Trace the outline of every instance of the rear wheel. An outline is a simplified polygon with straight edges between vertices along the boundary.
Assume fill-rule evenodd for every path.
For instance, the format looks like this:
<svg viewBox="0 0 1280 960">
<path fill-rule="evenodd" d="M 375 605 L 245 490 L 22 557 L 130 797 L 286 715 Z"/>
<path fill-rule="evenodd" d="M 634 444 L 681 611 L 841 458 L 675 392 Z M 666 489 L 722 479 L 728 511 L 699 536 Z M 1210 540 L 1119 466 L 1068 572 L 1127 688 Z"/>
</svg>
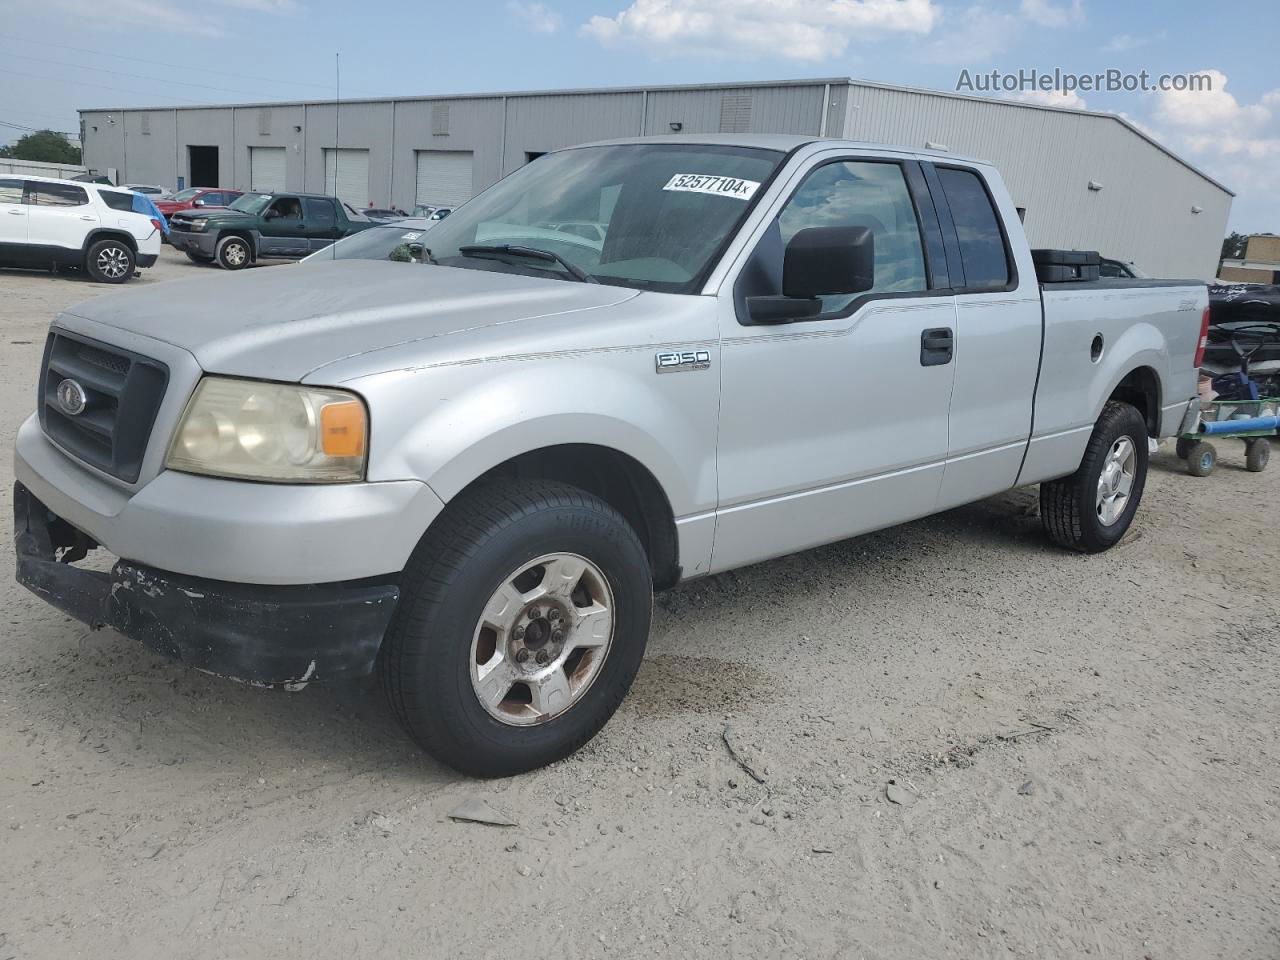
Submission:
<svg viewBox="0 0 1280 960">
<path fill-rule="evenodd" d="M 96 242 L 90 246 L 85 259 L 85 269 L 96 282 L 117 284 L 124 283 L 134 275 L 136 262 L 133 251 L 128 244 L 121 240 L 113 238 L 108 238 Z"/>
<path fill-rule="evenodd" d="M 1266 438 L 1253 439 L 1247 443 L 1246 465 L 1248 470 L 1252 472 L 1261 472 L 1266 469 L 1270 456 L 1270 443 Z"/>
<path fill-rule="evenodd" d="M 1095 426 L 1080 467 L 1071 476 L 1041 484 L 1040 492 L 1042 525 L 1051 540 L 1066 548 L 1091 553 L 1106 550 L 1119 541 L 1128 530 L 1141 500 L 1148 466 L 1148 437 L 1144 419 L 1137 409 L 1128 404 L 1112 401 L 1107 404 Z"/>
<path fill-rule="evenodd" d="M 385 691 L 396 716 L 413 739 L 436 758 L 465 773 L 480 776 L 504 776 L 524 772 L 565 757 L 590 740 L 612 716 L 636 676 L 647 640 L 652 606 L 652 587 L 648 559 L 634 530 L 612 507 L 590 494 L 566 484 L 501 482 L 480 488 L 450 504 L 416 550 L 402 576 L 400 605 L 384 642 L 379 665 Z"/>
<path fill-rule="evenodd" d="M 251 251 L 248 241 L 238 236 L 230 236 L 222 238 L 218 243 L 216 249 L 216 258 L 219 265 L 228 270 L 234 270 L 241 269 L 249 265 L 251 258 Z"/>
</svg>

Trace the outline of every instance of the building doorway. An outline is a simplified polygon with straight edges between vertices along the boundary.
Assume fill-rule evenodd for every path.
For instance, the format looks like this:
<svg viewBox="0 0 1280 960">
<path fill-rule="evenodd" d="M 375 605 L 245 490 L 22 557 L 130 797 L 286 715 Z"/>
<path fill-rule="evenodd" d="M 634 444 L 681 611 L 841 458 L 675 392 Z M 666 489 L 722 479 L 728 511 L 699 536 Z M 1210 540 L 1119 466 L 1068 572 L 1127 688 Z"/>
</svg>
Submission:
<svg viewBox="0 0 1280 960">
<path fill-rule="evenodd" d="M 188 146 L 190 178 L 189 185 L 193 187 L 213 187 L 222 186 L 219 182 L 219 148 L 215 146 Z"/>
</svg>

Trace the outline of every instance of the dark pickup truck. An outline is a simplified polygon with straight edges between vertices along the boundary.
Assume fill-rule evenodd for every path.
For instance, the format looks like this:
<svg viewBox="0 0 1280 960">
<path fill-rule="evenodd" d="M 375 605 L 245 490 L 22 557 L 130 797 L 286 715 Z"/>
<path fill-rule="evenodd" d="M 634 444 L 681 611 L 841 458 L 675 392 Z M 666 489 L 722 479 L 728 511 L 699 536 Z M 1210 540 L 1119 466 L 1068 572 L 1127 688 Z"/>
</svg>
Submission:
<svg viewBox="0 0 1280 960">
<path fill-rule="evenodd" d="M 196 263 L 217 263 L 225 269 L 241 269 L 260 259 L 272 258 L 299 259 L 328 246 L 335 241 L 372 225 L 371 221 L 351 218 L 342 204 L 333 197 L 300 193 L 270 193 L 250 192 L 242 195 L 225 208 L 189 210 L 175 213 L 170 220 L 170 242 Z"/>
</svg>

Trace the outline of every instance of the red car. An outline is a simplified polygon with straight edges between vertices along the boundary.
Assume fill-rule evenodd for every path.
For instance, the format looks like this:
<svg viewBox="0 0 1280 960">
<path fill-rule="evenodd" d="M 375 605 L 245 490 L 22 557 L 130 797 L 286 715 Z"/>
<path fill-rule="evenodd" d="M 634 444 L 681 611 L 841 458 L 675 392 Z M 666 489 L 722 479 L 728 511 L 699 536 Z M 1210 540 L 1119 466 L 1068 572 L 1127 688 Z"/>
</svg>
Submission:
<svg viewBox="0 0 1280 960">
<path fill-rule="evenodd" d="M 220 188 L 198 188 L 194 187 L 181 190 L 168 199 L 156 199 L 154 202 L 167 219 L 176 212 L 201 207 L 225 207 L 242 195 L 243 191 Z"/>
</svg>

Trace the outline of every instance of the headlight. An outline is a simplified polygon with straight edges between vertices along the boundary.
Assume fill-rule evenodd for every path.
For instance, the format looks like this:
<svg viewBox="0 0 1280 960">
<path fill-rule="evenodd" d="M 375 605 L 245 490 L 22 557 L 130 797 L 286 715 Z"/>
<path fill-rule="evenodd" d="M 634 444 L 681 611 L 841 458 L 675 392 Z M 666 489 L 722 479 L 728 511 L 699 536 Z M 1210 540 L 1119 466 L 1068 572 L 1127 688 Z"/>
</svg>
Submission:
<svg viewBox="0 0 1280 960">
<path fill-rule="evenodd" d="M 205 230 L 208 224 L 208 218 L 192 219 L 189 225 L 191 230 L 197 232 Z"/>
<path fill-rule="evenodd" d="M 166 467 L 180 471 L 224 477 L 290 483 L 352 482 L 363 479 L 369 426 L 363 401 L 346 391 L 207 376 L 198 385 L 182 417 L 166 457 Z"/>
</svg>

